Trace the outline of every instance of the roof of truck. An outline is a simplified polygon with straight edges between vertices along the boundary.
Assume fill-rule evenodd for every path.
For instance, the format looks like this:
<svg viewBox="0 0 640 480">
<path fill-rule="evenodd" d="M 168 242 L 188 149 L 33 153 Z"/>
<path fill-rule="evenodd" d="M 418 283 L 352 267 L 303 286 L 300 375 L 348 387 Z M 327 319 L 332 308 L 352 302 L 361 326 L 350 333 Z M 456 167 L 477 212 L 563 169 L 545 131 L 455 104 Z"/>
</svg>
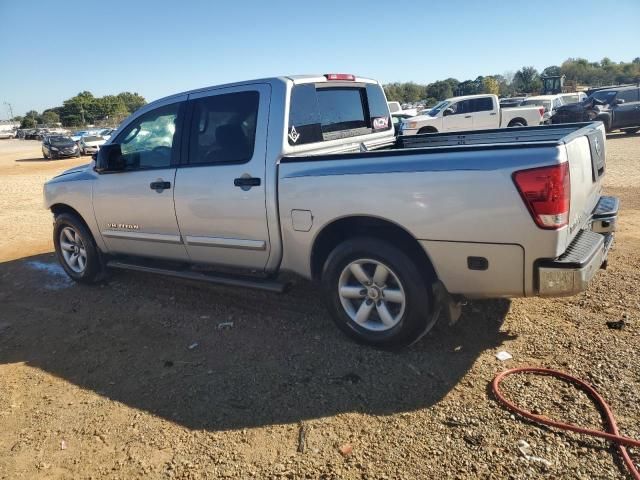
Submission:
<svg viewBox="0 0 640 480">
<path fill-rule="evenodd" d="M 147 104 L 144 108 L 167 100 L 174 97 L 192 94 L 205 91 L 216 88 L 227 88 L 251 84 L 262 83 L 274 83 L 278 82 L 285 83 L 289 81 L 295 83 L 307 83 L 312 82 L 317 83 L 334 81 L 326 78 L 325 74 L 308 74 L 304 75 L 295 75 L 271 77 L 248 80 L 224 84 L 206 86 L 187 91 L 180 92 L 157 99 Z M 355 79 L 354 81 L 358 83 L 378 83 L 377 81 L 369 78 L 354 75 Z M 343 79 L 336 82 L 345 82 Z"/>
</svg>

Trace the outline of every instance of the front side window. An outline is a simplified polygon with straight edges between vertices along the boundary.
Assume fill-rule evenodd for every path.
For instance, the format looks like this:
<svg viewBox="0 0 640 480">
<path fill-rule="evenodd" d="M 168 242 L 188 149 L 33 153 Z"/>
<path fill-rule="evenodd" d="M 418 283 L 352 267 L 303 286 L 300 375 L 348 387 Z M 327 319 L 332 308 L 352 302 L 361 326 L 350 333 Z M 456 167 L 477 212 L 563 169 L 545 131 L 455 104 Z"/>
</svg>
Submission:
<svg viewBox="0 0 640 480">
<path fill-rule="evenodd" d="M 253 157 L 259 101 L 259 93 L 254 91 L 232 93 L 210 96 L 195 100 L 190 131 L 189 154 L 189 164 L 234 163 L 246 163 Z"/>
<path fill-rule="evenodd" d="M 127 169 L 167 168 L 171 166 L 175 151 L 174 147 L 178 112 L 180 104 L 176 103 L 171 105 L 164 106 L 146 113 L 136 119 L 121 132 L 115 142 L 120 144 L 123 158 Z"/>
<path fill-rule="evenodd" d="M 467 113 L 471 112 L 470 111 L 470 105 L 471 101 L 469 100 L 464 100 L 451 104 L 448 108 L 454 111 L 449 115 L 457 115 Z"/>
</svg>

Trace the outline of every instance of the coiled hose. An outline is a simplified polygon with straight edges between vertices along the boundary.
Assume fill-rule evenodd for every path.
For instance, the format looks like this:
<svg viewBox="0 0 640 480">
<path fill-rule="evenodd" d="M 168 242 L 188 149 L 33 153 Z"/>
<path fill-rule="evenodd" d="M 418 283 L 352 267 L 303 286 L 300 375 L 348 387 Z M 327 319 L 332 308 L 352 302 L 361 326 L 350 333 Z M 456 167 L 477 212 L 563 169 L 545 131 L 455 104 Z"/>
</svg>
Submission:
<svg viewBox="0 0 640 480">
<path fill-rule="evenodd" d="M 605 439 L 615 444 L 627 468 L 635 480 L 640 480 L 640 471 L 636 467 L 628 452 L 626 447 L 640 447 L 640 441 L 620 435 L 616 420 L 610 407 L 604 399 L 592 386 L 581 380 L 566 373 L 546 368 L 532 367 L 521 367 L 507 370 L 500 373 L 493 379 L 491 386 L 494 394 L 498 401 L 508 409 L 534 422 L 557 428 L 571 431 Z M 507 377 L 518 373 L 522 373 L 555 377 L 573 385 L 585 392 L 594 402 L 606 419 L 607 426 L 606 431 L 603 431 L 580 427 L 550 419 L 542 415 L 537 415 L 521 408 L 506 398 L 500 388 L 500 383 Z"/>
</svg>

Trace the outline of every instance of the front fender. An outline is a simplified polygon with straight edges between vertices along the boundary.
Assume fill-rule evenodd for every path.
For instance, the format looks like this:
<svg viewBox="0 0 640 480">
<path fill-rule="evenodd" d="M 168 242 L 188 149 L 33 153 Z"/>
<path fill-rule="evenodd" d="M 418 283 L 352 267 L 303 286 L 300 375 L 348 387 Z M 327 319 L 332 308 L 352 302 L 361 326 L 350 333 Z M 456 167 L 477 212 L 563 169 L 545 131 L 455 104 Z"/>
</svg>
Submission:
<svg viewBox="0 0 640 480">
<path fill-rule="evenodd" d="M 53 178 L 44 184 L 44 207 L 53 211 L 57 206 L 68 207 L 76 211 L 87 225 L 93 236 L 97 246 L 102 252 L 107 252 L 108 250 L 99 232 L 94 213 L 92 202 L 93 184 L 98 175 L 88 165 L 86 166 L 69 170 Z"/>
</svg>

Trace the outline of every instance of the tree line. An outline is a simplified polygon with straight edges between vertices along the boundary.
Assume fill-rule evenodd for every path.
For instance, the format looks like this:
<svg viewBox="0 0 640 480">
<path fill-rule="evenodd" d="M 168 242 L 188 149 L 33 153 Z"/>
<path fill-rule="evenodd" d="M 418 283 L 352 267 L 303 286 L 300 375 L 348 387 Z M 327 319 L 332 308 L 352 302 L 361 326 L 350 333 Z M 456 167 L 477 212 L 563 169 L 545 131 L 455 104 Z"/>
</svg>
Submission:
<svg viewBox="0 0 640 480">
<path fill-rule="evenodd" d="M 453 96 L 478 94 L 487 93 L 502 96 L 512 96 L 518 94 L 528 94 L 540 92 L 542 85 L 541 76 L 558 75 L 566 75 L 565 84 L 597 86 L 640 82 L 640 56 L 629 62 L 615 63 L 606 57 L 599 62 L 593 62 L 580 58 L 569 58 L 559 66 L 555 65 L 549 66 L 539 73 L 533 66 L 526 66 L 514 73 L 508 73 L 483 76 L 479 76 L 474 80 L 460 81 L 454 78 L 448 78 L 425 85 L 412 82 L 397 82 L 384 85 L 384 89 L 388 100 L 409 103 L 424 101 L 429 105 Z"/>
<path fill-rule="evenodd" d="M 102 97 L 95 97 L 90 91 L 83 91 L 73 97 L 63 101 L 63 105 L 45 110 L 40 113 L 34 110 L 29 111 L 22 117 L 14 117 L 14 121 L 20 121 L 22 128 L 34 128 L 38 125 L 47 125 L 52 126 L 60 123 L 66 127 L 80 127 L 88 125 L 104 125 L 115 126 L 132 113 L 147 103 L 144 97 L 137 93 L 123 92 L 116 95 L 106 95 Z"/>
</svg>

